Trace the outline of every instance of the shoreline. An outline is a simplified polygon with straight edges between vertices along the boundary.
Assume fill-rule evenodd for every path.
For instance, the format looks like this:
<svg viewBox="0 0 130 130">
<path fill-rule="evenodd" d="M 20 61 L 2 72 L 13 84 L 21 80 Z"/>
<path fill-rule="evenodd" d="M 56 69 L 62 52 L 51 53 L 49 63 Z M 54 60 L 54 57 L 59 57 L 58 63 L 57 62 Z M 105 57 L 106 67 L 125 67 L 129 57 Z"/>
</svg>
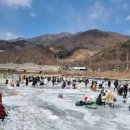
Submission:
<svg viewBox="0 0 130 130">
<path fill-rule="evenodd" d="M 10 72 L 4 71 L 6 72 L 0 72 L 0 74 L 10 75 L 17 74 L 22 76 L 24 75 L 33 76 L 37 76 L 52 77 L 59 77 L 57 76 L 62 77 L 79 77 L 92 78 L 111 79 L 126 80 L 130 80 L 130 73 L 129 71 L 125 72 L 127 71 L 120 72 L 104 71 L 100 71 L 90 72 L 86 71 L 88 72 L 80 72 L 82 71 L 78 72 L 66 71 L 50 72 L 52 73 L 48 72 L 47 74 L 47 72 L 43 73 L 28 73 L 14 72 Z"/>
</svg>

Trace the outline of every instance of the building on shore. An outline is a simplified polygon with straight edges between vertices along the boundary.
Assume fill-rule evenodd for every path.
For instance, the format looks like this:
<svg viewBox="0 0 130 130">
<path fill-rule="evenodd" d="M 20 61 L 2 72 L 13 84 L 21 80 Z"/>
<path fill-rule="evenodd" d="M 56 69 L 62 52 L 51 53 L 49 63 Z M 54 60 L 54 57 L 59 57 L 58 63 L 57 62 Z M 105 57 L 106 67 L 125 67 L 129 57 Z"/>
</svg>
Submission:
<svg viewBox="0 0 130 130">
<path fill-rule="evenodd" d="M 69 67 L 69 70 L 74 71 L 87 71 L 87 67 Z"/>
</svg>

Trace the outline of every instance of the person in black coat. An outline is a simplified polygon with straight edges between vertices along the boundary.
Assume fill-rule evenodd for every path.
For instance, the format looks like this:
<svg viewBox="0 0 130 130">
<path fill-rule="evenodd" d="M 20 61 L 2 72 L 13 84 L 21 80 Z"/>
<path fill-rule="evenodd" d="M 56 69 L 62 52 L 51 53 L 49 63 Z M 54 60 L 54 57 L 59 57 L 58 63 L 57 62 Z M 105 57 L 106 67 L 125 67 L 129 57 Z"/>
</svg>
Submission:
<svg viewBox="0 0 130 130">
<path fill-rule="evenodd" d="M 26 79 L 26 86 L 28 86 L 29 78 L 28 77 L 24 78 Z"/>
<path fill-rule="evenodd" d="M 68 81 L 67 84 L 69 87 L 71 83 L 71 81 Z"/>
<path fill-rule="evenodd" d="M 5 84 L 7 85 L 8 84 L 8 80 L 7 78 Z"/>
<path fill-rule="evenodd" d="M 118 90 L 118 94 L 121 96 L 122 96 L 124 88 L 122 87 L 121 86 Z"/>
<path fill-rule="evenodd" d="M 96 104 L 98 105 L 102 105 L 102 97 L 100 93 L 96 100 Z"/>
<path fill-rule="evenodd" d="M 117 90 L 117 88 L 119 84 L 118 85 L 118 80 L 115 80 L 114 85 L 115 86 L 114 90 L 114 92 L 116 88 Z"/>
<path fill-rule="evenodd" d="M 63 79 L 63 83 L 61 87 L 63 90 L 66 86 L 66 83 Z"/>
<path fill-rule="evenodd" d="M 111 86 L 111 81 L 109 79 L 108 84 L 108 88 L 112 87 Z"/>
<path fill-rule="evenodd" d="M 54 77 L 52 77 L 52 83 L 53 87 L 56 81 L 56 78 Z"/>
<path fill-rule="evenodd" d="M 89 80 L 87 78 L 85 81 L 85 85 L 86 87 L 89 82 Z"/>
<path fill-rule="evenodd" d="M 35 89 L 36 83 L 37 85 L 37 80 L 38 79 L 34 78 L 32 84 L 32 85 Z"/>
<path fill-rule="evenodd" d="M 125 100 L 127 95 L 128 89 L 128 84 L 126 84 L 123 86 L 123 90 L 124 94 L 123 97 Z"/>
</svg>

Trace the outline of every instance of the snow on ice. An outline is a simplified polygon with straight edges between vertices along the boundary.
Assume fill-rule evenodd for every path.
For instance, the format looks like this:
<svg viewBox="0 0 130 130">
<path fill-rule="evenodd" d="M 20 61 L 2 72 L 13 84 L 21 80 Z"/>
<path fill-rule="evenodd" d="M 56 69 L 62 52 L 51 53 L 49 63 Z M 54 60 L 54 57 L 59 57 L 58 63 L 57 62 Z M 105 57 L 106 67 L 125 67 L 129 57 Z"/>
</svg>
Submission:
<svg viewBox="0 0 130 130">
<path fill-rule="evenodd" d="M 0 122 L 0 129 L 3 130 L 128 130 L 130 129 L 130 125 L 129 121 L 130 117 L 130 113 L 128 110 L 128 103 L 124 104 L 122 101 L 122 97 L 119 96 L 115 94 L 117 98 L 117 102 L 115 104 L 115 108 L 113 109 L 106 106 L 101 106 L 94 110 L 85 108 L 83 105 L 83 107 L 79 107 L 75 106 L 75 101 L 79 100 L 83 100 L 84 96 L 86 95 L 94 97 L 97 97 L 98 93 L 99 92 L 93 92 L 88 88 L 90 87 L 84 88 L 86 87 L 81 84 L 80 85 L 80 89 L 62 89 L 61 90 L 60 85 L 53 88 L 51 85 L 49 85 L 43 88 L 32 88 L 31 86 L 27 87 L 16 87 L 12 88 L 9 86 L 7 86 L 9 89 L 13 89 L 18 93 L 15 95 L 9 95 L 5 93 L 3 95 L 3 103 L 8 110 L 9 114 L 8 117 L 5 118 L 4 122 Z M 58 98 L 58 97 L 59 92 L 63 94 L 63 99 Z M 6 90 L 6 86 L 4 86 L 5 88 Z"/>
</svg>

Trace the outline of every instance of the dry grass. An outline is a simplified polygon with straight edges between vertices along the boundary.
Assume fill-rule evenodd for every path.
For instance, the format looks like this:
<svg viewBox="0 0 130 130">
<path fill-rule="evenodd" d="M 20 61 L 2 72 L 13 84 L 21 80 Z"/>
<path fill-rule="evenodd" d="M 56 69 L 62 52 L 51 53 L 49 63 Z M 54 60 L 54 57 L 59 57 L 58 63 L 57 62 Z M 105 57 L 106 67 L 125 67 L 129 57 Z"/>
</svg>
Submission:
<svg viewBox="0 0 130 130">
<path fill-rule="evenodd" d="M 63 61 L 65 62 L 69 62 L 80 61 L 78 62 L 83 61 L 84 61 L 88 59 L 96 53 L 97 52 L 87 50 L 85 49 L 80 49 L 78 50 L 77 50 L 70 56 Z"/>
<path fill-rule="evenodd" d="M 81 76 L 89 78 L 95 78 L 93 77 L 103 78 L 118 79 L 123 79 L 121 80 L 126 79 L 130 79 L 130 71 L 126 72 L 125 71 L 123 72 L 119 72 L 105 71 L 100 72 L 96 71 L 97 72 L 74 72 L 76 73 L 72 72 L 74 73 L 70 72 L 72 73 L 68 72 L 63 72 L 62 75 L 67 76 Z"/>
<path fill-rule="evenodd" d="M 107 78 L 114 79 L 130 79 L 130 72 L 113 72 L 107 71 L 109 72 L 94 72 L 86 73 L 86 76 L 95 77 Z"/>
<path fill-rule="evenodd" d="M 41 74 L 35 74 L 37 73 L 33 74 L 35 73 L 30 74 L 26 74 L 28 75 L 33 76 L 31 75 L 36 76 L 41 76 L 45 77 L 60 76 L 58 77 L 65 76 L 72 76 L 72 77 L 76 76 L 80 76 L 89 78 L 100 77 L 98 78 L 103 78 L 118 79 L 130 79 L 130 71 L 118 72 L 106 71 L 98 72 L 100 71 L 90 72 L 77 72 L 67 71 L 64 71 L 55 73 Z M 25 74 L 20 75 L 22 76 L 25 75 Z"/>
</svg>

